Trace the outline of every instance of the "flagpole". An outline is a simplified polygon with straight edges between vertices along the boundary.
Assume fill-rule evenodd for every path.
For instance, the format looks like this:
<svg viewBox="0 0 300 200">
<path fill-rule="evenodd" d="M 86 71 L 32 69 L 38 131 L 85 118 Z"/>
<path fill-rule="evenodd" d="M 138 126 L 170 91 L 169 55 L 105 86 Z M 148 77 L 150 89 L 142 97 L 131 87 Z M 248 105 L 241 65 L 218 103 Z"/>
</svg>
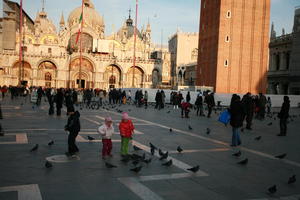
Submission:
<svg viewBox="0 0 300 200">
<path fill-rule="evenodd" d="M 84 0 L 82 0 L 82 13 L 81 11 L 82 15 L 81 26 L 81 30 L 80 30 L 81 32 L 79 36 L 80 38 L 79 37 L 80 41 L 80 59 L 79 74 L 79 87 L 81 90 L 82 86 L 81 82 L 82 80 L 80 79 L 82 79 L 81 75 L 82 67 L 82 38 L 83 22 L 83 14 L 84 8 L 83 10 L 84 6 Z"/>
<path fill-rule="evenodd" d="M 20 25 L 19 30 L 19 83 L 17 84 L 21 85 L 22 77 L 22 63 L 23 65 L 22 61 L 23 57 L 22 46 L 22 32 L 23 20 L 22 22 L 23 18 L 23 8 L 22 10 L 23 5 L 22 0 L 20 0 L 20 20 L 19 27 Z"/>
<path fill-rule="evenodd" d="M 136 43 L 137 29 L 137 25 L 138 9 L 138 0 L 136 0 L 136 11 L 135 20 L 134 35 L 134 48 L 133 63 L 133 74 L 132 83 L 132 87 L 134 87 L 135 72 L 136 62 Z"/>
</svg>

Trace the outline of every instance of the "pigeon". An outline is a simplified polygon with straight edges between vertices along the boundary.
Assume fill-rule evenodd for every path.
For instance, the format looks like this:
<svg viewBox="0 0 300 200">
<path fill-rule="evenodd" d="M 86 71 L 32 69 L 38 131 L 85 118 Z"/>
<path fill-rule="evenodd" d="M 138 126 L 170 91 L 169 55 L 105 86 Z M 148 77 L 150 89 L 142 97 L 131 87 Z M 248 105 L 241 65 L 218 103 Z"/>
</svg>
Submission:
<svg viewBox="0 0 300 200">
<path fill-rule="evenodd" d="M 177 152 L 181 153 L 183 150 L 179 145 L 177 148 Z"/>
<path fill-rule="evenodd" d="M 159 160 L 167 159 L 168 155 L 168 151 L 162 155 Z"/>
<path fill-rule="evenodd" d="M 285 153 L 283 154 L 281 154 L 274 157 L 276 158 L 281 159 L 285 158 L 287 154 Z"/>
<path fill-rule="evenodd" d="M 50 168 L 54 166 L 48 161 L 46 161 L 45 166 L 46 168 Z"/>
<path fill-rule="evenodd" d="M 131 157 L 133 160 L 143 160 L 144 156 L 141 156 L 137 154 L 132 154 Z"/>
<path fill-rule="evenodd" d="M 172 132 L 173 131 L 171 127 L 169 130 L 169 132 Z"/>
<path fill-rule="evenodd" d="M 276 185 L 271 186 L 273 187 L 268 188 L 269 193 L 273 194 L 277 192 L 277 189 Z"/>
<path fill-rule="evenodd" d="M 88 140 L 91 141 L 95 140 L 96 139 L 90 136 L 88 136 Z"/>
<path fill-rule="evenodd" d="M 160 148 L 159 150 L 159 155 L 161 156 L 165 155 L 164 154 Z"/>
<path fill-rule="evenodd" d="M 259 141 L 262 137 L 263 136 L 259 136 L 254 138 L 256 139 L 255 140 Z"/>
<path fill-rule="evenodd" d="M 143 166 L 138 166 L 140 167 L 136 167 L 129 170 L 135 172 L 137 173 L 141 171 L 142 167 Z"/>
<path fill-rule="evenodd" d="M 194 129 L 189 125 L 188 128 L 190 130 Z"/>
<path fill-rule="evenodd" d="M 31 152 L 37 151 L 39 146 L 37 143 L 30 151 Z"/>
<path fill-rule="evenodd" d="M 274 123 L 271 122 L 266 125 L 270 126 Z"/>
<path fill-rule="evenodd" d="M 144 159 L 143 161 L 144 163 L 148 164 L 153 160 L 150 158 L 148 159 Z"/>
<path fill-rule="evenodd" d="M 296 182 L 296 175 L 292 175 L 294 176 L 289 177 L 288 184 L 291 184 Z"/>
<path fill-rule="evenodd" d="M 138 151 L 142 150 L 142 149 L 135 145 L 133 145 L 133 149 L 136 151 Z"/>
<path fill-rule="evenodd" d="M 195 173 L 199 170 L 200 166 L 198 164 L 197 166 L 187 169 L 187 170 L 191 171 Z"/>
<path fill-rule="evenodd" d="M 51 140 L 48 144 L 48 146 L 52 146 L 54 143 L 53 139 L 52 142 Z"/>
<path fill-rule="evenodd" d="M 232 156 L 239 157 L 241 156 L 241 151 L 236 152 L 238 153 L 233 153 Z"/>
<path fill-rule="evenodd" d="M 136 166 L 139 162 L 139 160 L 135 160 L 131 163 Z"/>
<path fill-rule="evenodd" d="M 166 112 L 169 113 L 170 113 L 170 111 Z"/>
<path fill-rule="evenodd" d="M 151 151 L 151 155 L 154 155 L 155 151 L 155 150 L 156 149 L 152 148 L 149 150 Z"/>
<path fill-rule="evenodd" d="M 248 162 L 248 158 L 247 158 L 243 160 L 238 162 L 237 164 L 244 165 L 246 165 Z"/>
<path fill-rule="evenodd" d="M 208 129 L 207 127 L 206 134 L 209 135 L 211 131 L 209 127 Z"/>
<path fill-rule="evenodd" d="M 168 167 L 172 165 L 173 163 L 172 159 L 168 161 L 167 162 L 162 164 L 162 166 L 167 166 Z"/>
<path fill-rule="evenodd" d="M 116 168 L 118 167 L 114 165 L 107 162 L 105 162 L 105 166 L 108 168 Z"/>
<path fill-rule="evenodd" d="M 149 146 L 150 144 L 150 148 L 157 149 L 156 145 L 155 147 L 150 141 Z"/>
</svg>

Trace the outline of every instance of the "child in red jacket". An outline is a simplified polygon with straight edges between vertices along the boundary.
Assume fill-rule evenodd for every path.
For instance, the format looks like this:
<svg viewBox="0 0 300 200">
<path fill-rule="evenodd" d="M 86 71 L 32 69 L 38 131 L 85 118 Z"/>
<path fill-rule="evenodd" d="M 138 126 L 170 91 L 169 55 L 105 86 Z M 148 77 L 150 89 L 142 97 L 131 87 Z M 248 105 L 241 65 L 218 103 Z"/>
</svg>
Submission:
<svg viewBox="0 0 300 200">
<path fill-rule="evenodd" d="M 121 137 L 121 155 L 123 156 L 127 156 L 128 154 L 128 150 L 129 142 L 132 138 L 132 134 L 134 133 L 134 127 L 132 122 L 129 118 L 128 113 L 124 112 L 122 115 L 122 119 L 119 125 L 119 129 Z"/>
<path fill-rule="evenodd" d="M 185 118 L 189 118 L 189 115 L 188 117 L 190 110 L 190 105 L 191 107 L 190 103 L 183 101 L 181 104 L 181 117 L 183 118 L 185 115 Z"/>
</svg>

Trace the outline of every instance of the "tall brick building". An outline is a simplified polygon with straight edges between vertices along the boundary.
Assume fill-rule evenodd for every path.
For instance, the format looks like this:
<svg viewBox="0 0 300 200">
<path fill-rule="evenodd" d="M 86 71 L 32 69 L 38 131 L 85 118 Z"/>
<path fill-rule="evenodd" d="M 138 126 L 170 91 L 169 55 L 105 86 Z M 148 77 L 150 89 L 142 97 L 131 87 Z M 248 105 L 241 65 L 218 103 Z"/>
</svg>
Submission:
<svg viewBox="0 0 300 200">
<path fill-rule="evenodd" d="M 268 57 L 270 6 L 270 0 L 202 0 L 201 5 L 201 12 L 199 32 L 199 49 L 197 73 L 197 86 L 210 86 L 214 87 L 215 92 L 222 93 L 245 93 L 249 91 L 253 93 L 266 92 L 266 77 L 268 61 Z"/>
</svg>

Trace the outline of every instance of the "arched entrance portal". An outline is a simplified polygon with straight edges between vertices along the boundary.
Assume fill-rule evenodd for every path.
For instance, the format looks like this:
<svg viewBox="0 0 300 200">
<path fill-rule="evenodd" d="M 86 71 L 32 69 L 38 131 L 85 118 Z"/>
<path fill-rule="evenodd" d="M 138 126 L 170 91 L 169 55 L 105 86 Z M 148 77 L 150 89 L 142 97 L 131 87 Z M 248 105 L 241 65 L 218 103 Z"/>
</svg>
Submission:
<svg viewBox="0 0 300 200">
<path fill-rule="evenodd" d="M 105 83 L 108 83 L 108 88 L 120 88 L 121 86 L 121 71 L 119 67 L 115 65 L 111 65 L 106 68 L 106 70 L 104 76 Z"/>
<path fill-rule="evenodd" d="M 55 81 L 56 79 L 56 72 L 57 68 L 55 64 L 51 61 L 44 61 L 40 63 L 38 67 L 38 77 L 39 81 L 38 85 L 42 85 L 46 87 L 56 87 Z"/>
<path fill-rule="evenodd" d="M 26 85 L 30 84 L 31 77 L 32 71 L 31 66 L 28 62 L 24 61 L 22 61 L 21 66 L 19 61 L 17 61 L 13 66 L 12 73 L 16 80 L 16 84 L 18 84 L 18 80 L 22 81 L 22 84 Z"/>
<path fill-rule="evenodd" d="M 74 88 L 93 88 L 94 86 L 94 79 L 93 81 L 94 73 L 94 69 L 93 65 L 88 59 L 84 58 L 82 58 L 81 67 L 80 66 L 80 58 L 75 58 L 71 63 L 70 71 L 71 83 L 71 87 Z M 79 74 L 80 70 L 82 72 Z M 80 82 L 81 79 L 81 84 Z"/>
<path fill-rule="evenodd" d="M 130 68 L 127 73 L 127 86 L 130 87 L 139 88 L 143 88 L 144 76 L 144 72 L 141 68 L 136 66 L 135 68 L 133 67 Z"/>
</svg>

